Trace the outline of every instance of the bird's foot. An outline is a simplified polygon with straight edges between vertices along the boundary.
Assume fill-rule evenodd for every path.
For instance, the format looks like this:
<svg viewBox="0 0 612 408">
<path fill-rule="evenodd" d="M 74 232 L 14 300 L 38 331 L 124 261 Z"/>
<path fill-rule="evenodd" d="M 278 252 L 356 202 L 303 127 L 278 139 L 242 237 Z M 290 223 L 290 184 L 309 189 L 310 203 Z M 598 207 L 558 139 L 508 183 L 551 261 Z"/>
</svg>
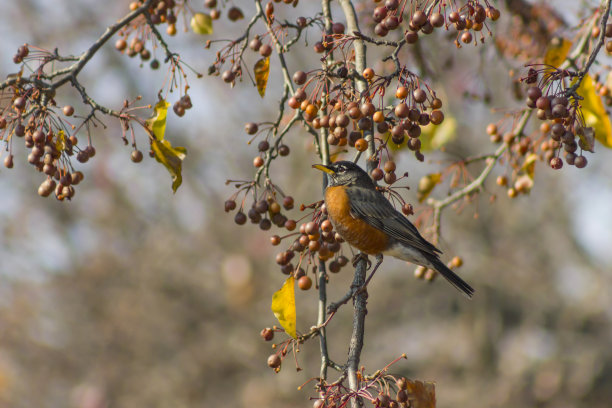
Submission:
<svg viewBox="0 0 612 408">
<path fill-rule="evenodd" d="M 367 265 L 366 266 L 366 270 L 370 269 L 372 264 L 368 257 L 368 255 L 362 252 L 358 252 L 353 258 L 351 262 L 352 262 L 353 267 L 357 267 L 357 265 L 361 260 L 366 261 Z"/>
</svg>

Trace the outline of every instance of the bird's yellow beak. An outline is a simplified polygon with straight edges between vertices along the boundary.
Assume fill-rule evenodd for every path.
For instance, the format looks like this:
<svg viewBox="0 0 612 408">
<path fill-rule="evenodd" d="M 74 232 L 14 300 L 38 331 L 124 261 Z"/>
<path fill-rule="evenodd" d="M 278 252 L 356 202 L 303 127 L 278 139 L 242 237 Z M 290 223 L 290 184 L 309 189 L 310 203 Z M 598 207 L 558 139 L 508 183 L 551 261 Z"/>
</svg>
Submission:
<svg viewBox="0 0 612 408">
<path fill-rule="evenodd" d="M 330 174 L 332 175 L 336 173 L 330 168 L 322 164 L 316 164 L 311 167 L 322 171 L 328 174 Z"/>
</svg>

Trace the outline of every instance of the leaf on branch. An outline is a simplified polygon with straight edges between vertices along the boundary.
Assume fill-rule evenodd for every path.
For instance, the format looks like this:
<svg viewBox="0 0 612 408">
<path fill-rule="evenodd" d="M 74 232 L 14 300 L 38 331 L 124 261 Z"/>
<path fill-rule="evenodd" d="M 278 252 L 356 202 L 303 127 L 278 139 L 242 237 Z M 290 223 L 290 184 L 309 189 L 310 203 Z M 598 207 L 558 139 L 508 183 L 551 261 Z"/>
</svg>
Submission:
<svg viewBox="0 0 612 408">
<path fill-rule="evenodd" d="M 187 153 L 185 147 L 173 147 L 169 141 L 165 139 L 166 122 L 168 107 L 171 105 L 163 99 L 160 99 L 154 108 L 155 112 L 153 116 L 146 121 L 146 125 L 152 132 L 154 136 L 151 139 L 151 148 L 157 161 L 164 165 L 171 175 L 173 180 L 172 187 L 174 194 L 182 182 L 182 163 Z"/>
<path fill-rule="evenodd" d="M 583 79 L 576 92 L 585 99 L 581 101 L 581 109 L 586 126 L 581 135 L 580 127 L 577 132 L 585 146 L 590 146 L 592 152 L 593 142 L 588 140 L 588 130 L 589 126 L 594 132 L 594 138 L 598 140 L 602 145 L 608 148 L 612 148 L 612 124 L 604 106 L 603 102 L 595 87 L 592 77 L 587 74 Z"/>
<path fill-rule="evenodd" d="M 425 382 L 416 380 L 414 381 L 408 380 L 407 387 L 408 398 L 411 403 L 411 407 L 416 408 L 436 408 L 435 383 L 431 382 Z"/>
<path fill-rule="evenodd" d="M 60 153 L 64 151 L 66 148 L 66 135 L 64 131 L 65 130 L 60 130 L 57 135 L 56 140 L 56 148 Z"/>
<path fill-rule="evenodd" d="M 262 59 L 258 60 L 254 67 L 254 71 L 257 89 L 262 99 L 265 95 L 269 73 L 270 68 L 269 63 L 269 57 L 267 57 Z"/>
<path fill-rule="evenodd" d="M 581 146 L 585 151 L 594 152 L 595 132 L 593 127 L 583 127 L 581 126 L 576 128 L 576 133 L 579 137 L 581 142 L 582 142 Z"/>
<path fill-rule="evenodd" d="M 538 155 L 533 153 L 530 153 L 526 158 L 522 167 L 528 177 L 532 180 L 534 179 L 535 169 L 535 164 L 538 159 Z"/>
<path fill-rule="evenodd" d="M 421 178 L 418 185 L 417 194 L 417 198 L 420 204 L 428 197 L 433 190 L 435 186 L 441 182 L 441 173 L 431 173 Z"/>
<path fill-rule="evenodd" d="M 191 27 L 193 31 L 197 34 L 204 35 L 208 35 L 213 34 L 213 30 L 212 19 L 209 15 L 199 12 L 194 14 L 190 22 Z"/>
<path fill-rule="evenodd" d="M 421 144 L 420 151 L 427 151 L 439 149 L 446 144 L 452 141 L 456 138 L 457 122 L 455 118 L 448 116 L 441 124 L 437 126 L 430 124 L 422 128 L 421 138 L 420 136 Z"/>
<path fill-rule="evenodd" d="M 566 39 L 562 38 L 556 38 L 551 41 L 549 46 L 545 54 L 544 63 L 551 66 L 558 67 L 562 64 L 566 57 L 572 45 L 572 42 Z"/>
<path fill-rule="evenodd" d="M 155 159 L 164 165 L 171 175 L 173 180 L 172 187 L 173 192 L 175 193 L 182 182 L 182 163 L 187 153 L 186 148 L 178 146 L 174 148 L 168 140 L 151 140 L 151 146 Z"/>
<path fill-rule="evenodd" d="M 273 294 L 271 308 L 276 318 L 287 333 L 294 338 L 297 338 L 296 329 L 296 313 L 295 298 L 294 277 L 291 276 L 286 280 L 281 289 Z"/>
<path fill-rule="evenodd" d="M 147 127 L 152 131 L 158 141 L 164 140 L 165 134 L 167 112 L 170 105 L 168 102 L 163 99 L 160 99 L 154 108 L 155 111 L 152 117 L 147 120 L 146 123 Z"/>
</svg>

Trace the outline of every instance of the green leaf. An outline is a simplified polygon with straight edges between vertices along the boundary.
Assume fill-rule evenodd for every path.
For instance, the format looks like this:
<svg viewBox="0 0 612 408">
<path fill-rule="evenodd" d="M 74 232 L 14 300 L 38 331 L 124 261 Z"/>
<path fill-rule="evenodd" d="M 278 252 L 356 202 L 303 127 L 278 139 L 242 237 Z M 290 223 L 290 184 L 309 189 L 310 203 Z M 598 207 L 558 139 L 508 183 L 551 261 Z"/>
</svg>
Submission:
<svg viewBox="0 0 612 408">
<path fill-rule="evenodd" d="M 199 12 L 194 14 L 190 22 L 191 27 L 193 31 L 197 34 L 204 35 L 209 35 L 213 33 L 212 18 L 207 14 L 201 13 Z"/>
<path fill-rule="evenodd" d="M 269 57 L 261 59 L 255 64 L 254 69 L 255 79 L 257 88 L 259 93 L 262 98 L 265 96 L 265 92 L 266 90 L 270 67 L 269 66 Z"/>
<path fill-rule="evenodd" d="M 182 163 L 187 153 L 186 149 L 183 147 L 173 147 L 168 140 L 158 140 L 152 139 L 151 146 L 155 159 L 164 165 L 171 175 L 173 180 L 172 187 L 173 192 L 175 193 L 182 182 Z"/>
<path fill-rule="evenodd" d="M 160 141 L 164 139 L 165 135 L 167 113 L 170 103 L 169 103 L 163 99 L 160 99 L 154 108 L 155 112 L 151 118 L 146 121 L 147 126 L 149 127 L 155 136 L 156 139 Z"/>
<path fill-rule="evenodd" d="M 291 276 L 286 280 L 281 289 L 274 293 L 272 300 L 271 308 L 276 318 L 287 333 L 294 338 L 297 338 L 296 327 L 296 314 L 295 297 L 294 278 Z"/>
</svg>

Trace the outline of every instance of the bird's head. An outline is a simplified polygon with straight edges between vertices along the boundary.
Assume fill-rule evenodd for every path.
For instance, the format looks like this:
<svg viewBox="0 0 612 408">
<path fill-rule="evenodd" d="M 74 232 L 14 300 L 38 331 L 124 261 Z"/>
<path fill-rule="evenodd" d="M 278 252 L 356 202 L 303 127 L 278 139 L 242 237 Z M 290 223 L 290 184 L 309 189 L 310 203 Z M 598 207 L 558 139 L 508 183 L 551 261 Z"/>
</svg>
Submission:
<svg viewBox="0 0 612 408">
<path fill-rule="evenodd" d="M 373 183 L 369 175 L 360 167 L 354 163 L 349 161 L 338 161 L 328 165 L 317 164 L 315 165 L 311 166 L 328 174 L 329 186 L 348 185 L 368 186 L 373 185 Z"/>
</svg>

